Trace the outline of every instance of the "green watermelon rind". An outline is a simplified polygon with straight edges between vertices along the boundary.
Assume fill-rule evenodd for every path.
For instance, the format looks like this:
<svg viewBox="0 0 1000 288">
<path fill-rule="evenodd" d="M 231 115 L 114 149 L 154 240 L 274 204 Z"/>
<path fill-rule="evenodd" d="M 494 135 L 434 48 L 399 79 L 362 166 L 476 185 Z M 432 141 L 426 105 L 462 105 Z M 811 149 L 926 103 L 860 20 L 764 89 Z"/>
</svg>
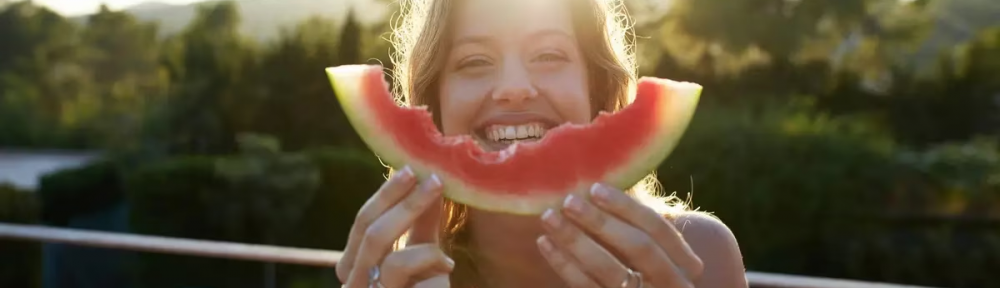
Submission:
<svg viewBox="0 0 1000 288">
<path fill-rule="evenodd" d="M 666 87 L 670 87 L 673 93 L 666 97 L 673 97 L 669 104 L 661 108 L 660 114 L 665 116 L 659 118 L 658 131 L 651 139 L 655 140 L 643 146 L 647 148 L 634 152 L 633 161 L 626 161 L 632 165 L 623 165 L 618 172 L 612 170 L 607 177 L 606 183 L 620 189 L 626 189 L 635 184 L 659 166 L 673 151 L 686 131 L 697 108 L 702 90 L 701 86 L 693 83 L 683 82 L 677 82 L 652 78 L 645 78 L 651 81 L 657 81 L 663 83 Z"/>
<path fill-rule="evenodd" d="M 377 151 L 377 155 L 384 165 L 396 168 L 409 164 L 419 180 L 425 179 L 435 170 L 445 189 L 442 194 L 456 202 L 469 204 L 488 211 L 518 214 L 538 214 L 550 208 L 560 205 L 566 194 L 538 193 L 527 192 L 523 194 L 514 195 L 481 190 L 465 183 L 458 177 L 449 174 L 439 167 L 411 159 L 396 145 L 397 139 L 379 127 L 374 111 L 365 111 L 366 104 L 358 103 L 366 98 L 361 96 L 373 91 L 365 91 L 365 76 L 378 66 L 364 65 L 348 65 L 327 68 L 326 71 L 339 101 L 350 123 L 372 151 Z M 634 152 L 629 164 L 608 172 L 604 183 L 623 190 L 628 188 L 644 178 L 670 155 L 687 129 L 699 102 L 702 86 L 692 83 L 676 82 L 651 78 L 652 81 L 662 81 L 670 89 L 668 97 L 673 97 L 669 104 L 660 106 L 663 117 L 659 117 L 657 135 L 649 138 L 655 141 L 641 146 L 646 148 Z M 579 183 L 577 187 L 565 192 L 579 195 L 587 192 L 593 183 Z M 389 89 L 385 82 L 382 87 L 366 87 L 370 89 Z M 486 205 L 475 205 L 475 203 L 489 203 Z"/>
</svg>

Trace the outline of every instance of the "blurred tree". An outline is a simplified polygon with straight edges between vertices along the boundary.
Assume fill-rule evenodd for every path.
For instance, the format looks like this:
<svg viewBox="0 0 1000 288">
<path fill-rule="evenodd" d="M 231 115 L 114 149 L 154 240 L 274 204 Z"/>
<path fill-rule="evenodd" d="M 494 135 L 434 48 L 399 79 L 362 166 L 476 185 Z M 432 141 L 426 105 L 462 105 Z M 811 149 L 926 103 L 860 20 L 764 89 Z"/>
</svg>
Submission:
<svg viewBox="0 0 1000 288">
<path fill-rule="evenodd" d="M 805 40 L 818 34 L 821 21 L 844 28 L 861 20 L 866 13 L 864 0 L 815 0 L 809 1 L 761 0 L 693 1 L 683 0 L 677 2 L 672 10 L 678 27 L 687 34 L 719 45 L 726 52 L 740 52 L 753 47 L 757 47 L 776 59 L 789 59 Z"/>
<path fill-rule="evenodd" d="M 862 113 L 874 116 L 886 125 L 897 140 L 915 147 L 926 147 L 937 144 L 970 140 L 980 136 L 1000 136 L 1000 91 L 1000 79 L 995 71 L 1000 70 L 996 56 L 1000 51 L 1000 33 L 996 29 L 985 31 L 972 41 L 953 48 L 947 56 L 939 58 L 931 73 L 908 69 L 903 66 L 890 67 L 893 73 L 882 77 L 892 86 L 868 89 L 862 93 L 852 92 L 842 88 L 832 91 L 828 97 L 821 97 L 824 106 L 841 114 Z M 883 92 L 879 97 L 873 97 L 872 92 Z M 866 75 L 854 75 L 862 79 Z"/>
<path fill-rule="evenodd" d="M 740 71 L 746 66 L 768 63 L 778 70 L 787 69 L 804 51 L 808 59 L 827 61 L 832 57 L 838 58 L 836 49 L 854 52 L 860 40 L 873 41 L 877 47 L 897 47 L 894 45 L 911 44 L 926 23 L 926 17 L 918 17 L 923 0 L 910 3 L 894 0 L 742 0 L 708 1 L 678 0 L 672 6 L 659 31 L 661 45 L 675 55 L 679 56 L 682 63 L 691 66 L 709 66 L 715 69 Z M 889 57 L 893 53 L 875 53 L 880 57 Z M 869 56 L 864 63 L 872 63 Z"/>
<path fill-rule="evenodd" d="M 141 119 L 149 105 L 161 104 L 157 99 L 166 87 L 167 79 L 159 64 L 159 42 L 157 38 L 157 25 L 149 23 L 140 23 L 133 15 L 123 12 L 111 12 L 107 6 L 102 5 L 98 13 L 89 16 L 87 26 L 82 32 L 82 40 L 88 49 L 88 56 L 84 64 L 93 75 L 98 95 L 95 103 L 99 108 L 92 110 L 93 125 L 105 147 L 122 149 L 129 148 L 136 148 L 136 134 L 141 127 Z"/>
<path fill-rule="evenodd" d="M 828 60 L 834 69 L 854 72 L 861 76 L 861 87 L 873 93 L 885 94 L 893 83 L 891 82 L 894 71 L 914 71 L 916 63 L 910 58 L 926 39 L 935 19 L 926 8 L 926 1 L 911 1 L 907 2 L 895 1 L 876 1 L 876 5 L 872 5 L 864 18 L 849 30 L 844 32 L 824 31 L 830 37 L 813 40 L 806 44 L 814 44 L 798 55 L 800 59 L 809 59 L 809 56 L 818 56 L 822 60 Z M 809 49 L 823 54 L 807 55 Z"/>
<path fill-rule="evenodd" d="M 1000 28 L 985 31 L 973 40 L 954 48 L 951 56 L 942 60 L 937 78 L 921 78 L 909 77 L 908 82 L 891 92 L 896 96 L 889 99 L 883 108 L 899 137 L 911 143 L 922 145 L 934 144 L 942 142 L 967 141 L 979 136 L 988 136 L 1000 137 L 1000 73 Z"/>
<path fill-rule="evenodd" d="M 82 131 L 79 116 L 87 107 L 67 105 L 71 102 L 88 102 L 93 96 L 89 73 L 80 64 L 81 53 L 75 25 L 54 12 L 28 1 L 9 4 L 0 13 L 0 39 L 4 39 L 0 51 L 0 119 L 0 143 L 16 146 L 47 146 L 54 147 L 87 146 L 86 131 Z"/>
<path fill-rule="evenodd" d="M 160 135 L 171 153 L 215 154 L 235 151 L 235 137 L 239 123 L 246 121 L 240 118 L 247 110 L 241 104 L 244 95 L 251 93 L 251 76 L 256 66 L 255 49 L 250 40 L 239 34 L 238 29 L 240 18 L 235 1 L 222 1 L 200 6 L 192 23 L 177 37 L 168 40 L 164 53 L 165 60 L 171 82 L 165 121 L 165 135 Z"/>
<path fill-rule="evenodd" d="M 256 91 L 252 118 L 250 122 L 251 129 L 278 137 L 290 151 L 304 148 L 334 145 L 360 146 L 361 142 L 343 114 L 324 70 L 327 67 L 343 64 L 356 64 L 360 59 L 360 29 L 354 18 L 349 16 L 341 30 L 329 19 L 314 17 L 291 29 L 284 29 L 276 42 L 263 52 L 261 67 L 257 75 L 261 89 Z"/>
</svg>

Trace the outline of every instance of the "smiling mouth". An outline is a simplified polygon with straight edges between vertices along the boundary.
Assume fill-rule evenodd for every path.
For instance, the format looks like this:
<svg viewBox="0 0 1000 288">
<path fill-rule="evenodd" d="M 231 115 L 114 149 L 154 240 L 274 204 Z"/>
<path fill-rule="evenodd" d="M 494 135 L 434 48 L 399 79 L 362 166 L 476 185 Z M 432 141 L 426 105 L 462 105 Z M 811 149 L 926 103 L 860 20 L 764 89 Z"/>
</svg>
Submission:
<svg viewBox="0 0 1000 288">
<path fill-rule="evenodd" d="M 542 139 L 551 126 L 541 122 L 529 122 L 529 123 L 510 125 L 502 124 L 488 125 L 477 130 L 476 134 L 481 146 L 489 150 L 501 150 L 515 143 L 522 142 L 533 142 Z"/>
</svg>

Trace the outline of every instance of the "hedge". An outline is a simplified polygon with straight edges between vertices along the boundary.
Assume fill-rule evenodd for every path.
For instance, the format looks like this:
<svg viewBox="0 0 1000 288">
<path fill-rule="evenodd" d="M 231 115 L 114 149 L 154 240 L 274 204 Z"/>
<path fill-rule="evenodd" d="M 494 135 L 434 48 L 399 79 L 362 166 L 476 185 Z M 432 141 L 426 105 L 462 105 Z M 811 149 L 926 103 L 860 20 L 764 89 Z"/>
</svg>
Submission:
<svg viewBox="0 0 1000 288">
<path fill-rule="evenodd" d="M 10 240 L 0 239 L 0 266 L 0 287 L 40 287 L 41 271 L 41 245 L 36 242 L 29 242 L 21 240 Z M 38 206 L 34 192 L 22 190 L 8 183 L 0 183 L 0 223 L 34 224 L 38 223 Z"/>
<path fill-rule="evenodd" d="M 41 219 L 49 225 L 64 226 L 72 218 L 79 215 L 90 213 L 107 208 L 121 200 L 121 173 L 117 164 L 109 160 L 102 160 L 78 167 L 65 169 L 46 174 L 40 178 L 38 192 L 40 198 L 42 210 Z"/>
<path fill-rule="evenodd" d="M 679 146 L 658 172 L 665 190 L 684 196 L 690 195 L 694 205 L 721 218 L 737 235 L 748 270 L 752 270 L 948 287 L 1000 287 L 1000 280 L 989 276 L 1000 263 L 1000 203 L 998 146 L 992 142 L 915 152 L 894 145 L 875 127 L 866 127 L 855 119 L 828 117 L 794 106 L 774 107 L 761 110 L 715 107 L 700 110 Z"/>
<path fill-rule="evenodd" d="M 131 221 L 134 233 L 201 239 L 261 244 L 269 242 L 259 223 L 253 221 L 252 213 L 238 207 L 226 207 L 228 199 L 238 198 L 232 182 L 220 173 L 218 164 L 225 159 L 198 157 L 183 157 L 146 165 L 127 177 L 126 189 L 132 208 Z M 285 229 L 285 233 L 273 240 L 275 245 L 318 249 L 343 250 L 346 243 L 346 237 L 358 209 L 382 182 L 385 170 L 370 153 L 334 150 L 322 150 L 300 154 L 288 153 L 282 157 L 303 156 L 320 172 L 320 180 L 309 203 L 305 207 L 300 219 Z M 263 265 L 255 262 L 156 254 L 143 254 L 138 259 L 136 277 L 138 287 L 240 287 L 259 286 L 263 281 Z M 278 265 L 278 281 L 284 283 L 294 282 L 311 287 L 326 287 L 337 284 L 332 269 Z"/>
</svg>

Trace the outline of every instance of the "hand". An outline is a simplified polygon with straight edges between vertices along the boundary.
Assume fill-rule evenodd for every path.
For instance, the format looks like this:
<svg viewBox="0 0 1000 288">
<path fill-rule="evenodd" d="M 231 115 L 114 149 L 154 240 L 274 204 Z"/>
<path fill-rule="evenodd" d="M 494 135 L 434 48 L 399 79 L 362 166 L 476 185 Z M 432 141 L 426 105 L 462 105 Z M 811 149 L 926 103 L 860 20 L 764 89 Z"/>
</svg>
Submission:
<svg viewBox="0 0 1000 288">
<path fill-rule="evenodd" d="M 603 185 L 595 184 L 590 191 L 590 197 L 568 195 L 560 212 L 549 210 L 541 216 L 547 233 L 538 239 L 538 245 L 544 256 L 565 281 L 573 287 L 622 287 L 626 288 L 643 287 L 668 288 L 691 287 L 702 271 L 703 264 L 670 221 L 622 192 Z M 641 274 L 640 279 L 630 279 L 629 268 Z M 605 243 L 607 248 L 597 242 Z"/>
<path fill-rule="evenodd" d="M 361 208 L 352 227 L 346 249 L 336 268 L 338 278 L 348 288 L 363 288 L 369 286 L 369 274 L 372 268 L 378 266 L 381 286 L 374 287 L 396 288 L 411 287 L 448 287 L 448 274 L 453 270 L 454 262 L 439 249 L 438 240 L 440 212 L 439 206 L 441 199 L 441 182 L 436 176 L 432 176 L 419 185 L 412 171 L 408 167 L 401 170 L 385 183 Z M 393 252 L 393 244 L 410 228 L 406 248 Z"/>
</svg>

